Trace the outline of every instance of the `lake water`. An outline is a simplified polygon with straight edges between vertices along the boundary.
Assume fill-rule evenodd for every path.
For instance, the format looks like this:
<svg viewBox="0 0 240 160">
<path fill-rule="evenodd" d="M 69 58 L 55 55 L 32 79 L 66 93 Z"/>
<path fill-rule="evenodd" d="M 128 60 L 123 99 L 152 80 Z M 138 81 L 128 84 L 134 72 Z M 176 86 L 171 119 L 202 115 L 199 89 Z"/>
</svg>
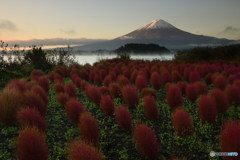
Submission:
<svg viewBox="0 0 240 160">
<path fill-rule="evenodd" d="M 83 65 L 87 63 L 89 63 L 91 65 L 96 62 L 100 60 L 101 59 L 109 59 L 116 58 L 117 55 L 112 54 L 110 55 L 90 55 L 92 54 L 88 55 L 82 55 L 76 54 L 75 57 L 75 62 L 76 60 L 79 64 Z M 131 59 L 139 59 L 148 60 L 152 61 L 153 59 L 168 60 L 172 60 L 172 57 L 173 59 L 175 53 L 170 53 L 172 54 L 153 55 L 131 55 Z M 4 57 L 5 60 L 7 60 L 7 57 Z M 14 58 L 14 56 L 11 57 Z"/>
<path fill-rule="evenodd" d="M 101 55 L 103 56 L 95 55 L 76 55 L 76 60 L 79 64 L 83 65 L 87 63 L 91 64 L 92 66 L 92 64 L 100 59 L 107 59 L 105 58 L 109 59 L 116 58 L 116 55 Z M 153 59 L 168 60 L 172 60 L 172 59 L 174 56 L 174 54 L 162 54 L 164 55 L 159 56 L 161 55 L 131 55 L 131 59 L 141 59 L 148 60 L 152 61 Z"/>
</svg>

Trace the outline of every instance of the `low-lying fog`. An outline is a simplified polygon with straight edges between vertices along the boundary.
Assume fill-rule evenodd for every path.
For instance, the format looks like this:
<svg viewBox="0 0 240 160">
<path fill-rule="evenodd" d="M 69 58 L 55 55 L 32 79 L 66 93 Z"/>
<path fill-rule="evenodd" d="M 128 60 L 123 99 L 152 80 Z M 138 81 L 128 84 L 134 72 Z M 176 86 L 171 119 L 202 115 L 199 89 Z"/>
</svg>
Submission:
<svg viewBox="0 0 240 160">
<path fill-rule="evenodd" d="M 79 53 L 74 51 L 73 53 L 75 56 L 75 58 L 74 58 L 79 64 L 83 65 L 87 63 L 91 64 L 92 65 L 93 63 L 102 59 L 109 59 L 116 58 L 117 56 L 117 54 L 110 53 L 106 53 L 102 52 L 100 53 L 94 52 L 96 53 L 87 52 L 83 52 Z M 130 54 L 130 58 L 133 59 L 138 59 L 149 60 L 151 61 L 155 59 L 166 60 L 172 60 L 172 59 L 174 56 L 175 52 L 170 52 L 172 53 L 166 53 L 158 54 L 160 53 L 153 54 L 155 53 L 143 54 L 144 53 L 138 54 Z M 5 56 L 3 56 L 3 59 L 8 61 L 8 58 Z M 14 57 L 16 56 L 12 55 L 12 59 L 16 58 Z M 0 52 L 1 53 L 1 50 Z M 1 57 L 1 54 L 0 55 Z"/>
<path fill-rule="evenodd" d="M 84 54 L 75 54 L 77 62 L 82 65 L 88 63 L 92 65 L 95 62 L 102 59 L 110 59 L 115 58 L 118 56 L 115 54 L 88 54 L 90 55 Z M 165 54 L 160 54 L 162 55 L 156 54 L 134 54 L 129 57 L 132 59 L 140 59 L 149 60 L 151 61 L 155 59 L 166 60 L 172 60 L 172 57 L 173 59 L 175 53 L 169 53 Z"/>
</svg>

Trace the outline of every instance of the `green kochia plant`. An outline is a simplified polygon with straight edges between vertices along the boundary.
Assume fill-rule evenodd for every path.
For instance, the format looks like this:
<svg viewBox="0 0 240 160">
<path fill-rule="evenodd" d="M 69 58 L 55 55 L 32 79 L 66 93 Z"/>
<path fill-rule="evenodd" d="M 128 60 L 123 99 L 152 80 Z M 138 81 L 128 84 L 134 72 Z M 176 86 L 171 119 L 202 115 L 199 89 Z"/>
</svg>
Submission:
<svg viewBox="0 0 240 160">
<path fill-rule="evenodd" d="M 126 59 L 130 59 L 131 55 L 128 53 L 117 53 L 117 58 Z"/>
<path fill-rule="evenodd" d="M 26 62 L 25 65 L 23 65 L 22 69 L 24 74 L 27 76 L 29 76 L 34 68 L 34 67 L 30 62 Z"/>
<path fill-rule="evenodd" d="M 33 46 L 32 50 L 29 50 L 24 56 L 24 60 L 33 64 L 34 66 L 34 68 L 42 70 L 50 69 L 51 67 L 51 66 L 47 59 L 46 58 L 47 53 L 42 50 L 41 47 L 37 48 L 36 46 Z"/>
</svg>

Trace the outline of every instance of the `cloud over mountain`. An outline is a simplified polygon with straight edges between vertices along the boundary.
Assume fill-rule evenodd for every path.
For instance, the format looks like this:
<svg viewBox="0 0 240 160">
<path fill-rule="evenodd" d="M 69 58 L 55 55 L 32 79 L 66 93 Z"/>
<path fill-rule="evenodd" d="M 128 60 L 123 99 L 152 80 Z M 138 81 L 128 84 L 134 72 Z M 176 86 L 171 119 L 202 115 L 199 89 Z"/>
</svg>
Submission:
<svg viewBox="0 0 240 160">
<path fill-rule="evenodd" d="M 66 34 L 70 34 L 71 35 L 76 34 L 76 31 L 72 29 L 66 30 L 64 30 L 60 29 L 60 31 Z"/>
<path fill-rule="evenodd" d="M 231 39 L 240 40 L 240 28 L 239 28 L 232 26 L 227 26 L 227 27 L 222 30 L 222 31 L 218 33 L 218 37 L 231 37 Z"/>
<path fill-rule="evenodd" d="M 18 30 L 15 24 L 12 22 L 8 20 L 0 20 L 0 29 L 3 29 L 13 31 L 17 31 Z"/>
<path fill-rule="evenodd" d="M 240 29 L 232 26 L 227 26 L 223 32 L 226 33 L 235 33 L 240 31 Z"/>
</svg>

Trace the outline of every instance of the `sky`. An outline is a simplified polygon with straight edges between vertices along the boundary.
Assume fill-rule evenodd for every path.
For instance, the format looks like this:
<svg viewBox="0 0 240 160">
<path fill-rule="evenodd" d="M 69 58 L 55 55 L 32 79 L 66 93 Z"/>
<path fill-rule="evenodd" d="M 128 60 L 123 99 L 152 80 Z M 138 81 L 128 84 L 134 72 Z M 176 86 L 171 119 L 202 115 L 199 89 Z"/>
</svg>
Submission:
<svg viewBox="0 0 240 160">
<path fill-rule="evenodd" d="M 0 39 L 6 43 L 13 44 L 13 43 L 25 46 L 42 44 L 47 45 L 68 45 L 66 44 L 75 45 L 84 44 L 113 39 L 122 36 L 139 28 L 156 19 L 161 19 L 171 24 L 177 28 L 194 34 L 203 35 L 236 40 L 240 40 L 240 0 L 152 0 L 77 0 L 0 0 Z"/>
</svg>

